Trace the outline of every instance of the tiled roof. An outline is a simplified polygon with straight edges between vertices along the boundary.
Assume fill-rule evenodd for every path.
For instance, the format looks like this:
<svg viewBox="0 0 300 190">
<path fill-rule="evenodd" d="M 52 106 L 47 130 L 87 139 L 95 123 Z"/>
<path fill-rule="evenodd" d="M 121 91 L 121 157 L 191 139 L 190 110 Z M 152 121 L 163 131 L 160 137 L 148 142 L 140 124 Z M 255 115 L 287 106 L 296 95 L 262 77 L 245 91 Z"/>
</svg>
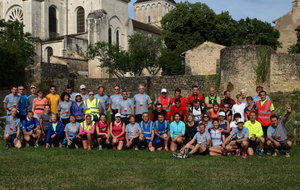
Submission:
<svg viewBox="0 0 300 190">
<path fill-rule="evenodd" d="M 157 34 L 161 35 L 159 34 L 161 34 L 161 30 L 158 28 L 152 25 L 140 22 L 136 20 L 132 19 L 132 23 L 134 28 L 136 28 L 146 31 Z"/>
</svg>

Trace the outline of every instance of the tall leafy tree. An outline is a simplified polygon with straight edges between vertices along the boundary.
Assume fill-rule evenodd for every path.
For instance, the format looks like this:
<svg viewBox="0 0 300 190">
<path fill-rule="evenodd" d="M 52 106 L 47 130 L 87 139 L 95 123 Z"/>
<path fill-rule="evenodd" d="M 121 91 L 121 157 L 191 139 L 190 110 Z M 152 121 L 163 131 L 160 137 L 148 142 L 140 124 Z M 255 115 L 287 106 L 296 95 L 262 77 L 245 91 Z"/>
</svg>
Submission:
<svg viewBox="0 0 300 190">
<path fill-rule="evenodd" d="M 40 40 L 34 37 L 29 33 L 25 33 L 23 30 L 23 24 L 18 22 L 5 22 L 4 20 L 0 20 L 0 69 L 2 72 L 0 76 L 0 85 L 6 87 L 13 85 L 19 84 L 23 84 L 25 80 L 25 67 L 34 62 L 35 50 L 36 43 Z"/>
</svg>

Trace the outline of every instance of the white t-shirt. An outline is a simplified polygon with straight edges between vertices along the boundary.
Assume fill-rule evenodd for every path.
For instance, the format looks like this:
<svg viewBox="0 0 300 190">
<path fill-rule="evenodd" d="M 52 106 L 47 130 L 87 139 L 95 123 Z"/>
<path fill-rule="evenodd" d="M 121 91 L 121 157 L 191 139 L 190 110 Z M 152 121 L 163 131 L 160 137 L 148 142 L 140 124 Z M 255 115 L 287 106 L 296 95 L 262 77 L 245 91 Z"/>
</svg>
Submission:
<svg viewBox="0 0 300 190">
<path fill-rule="evenodd" d="M 240 113 L 241 115 L 241 119 L 244 121 L 245 120 L 244 115 L 244 111 L 246 106 L 247 105 L 243 103 L 241 104 L 237 104 L 233 105 L 232 110 L 232 114 L 234 115 L 236 113 Z"/>
</svg>

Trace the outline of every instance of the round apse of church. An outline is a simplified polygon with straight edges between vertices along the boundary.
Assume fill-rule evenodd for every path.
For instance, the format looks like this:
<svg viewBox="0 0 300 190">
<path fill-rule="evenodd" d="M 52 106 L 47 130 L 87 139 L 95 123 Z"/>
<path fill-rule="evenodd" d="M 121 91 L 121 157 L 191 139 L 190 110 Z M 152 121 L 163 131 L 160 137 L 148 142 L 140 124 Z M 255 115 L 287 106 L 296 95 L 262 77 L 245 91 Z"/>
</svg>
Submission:
<svg viewBox="0 0 300 190">
<path fill-rule="evenodd" d="M 12 6 L 8 11 L 6 15 L 6 21 L 11 21 L 15 22 L 13 21 L 23 22 L 23 11 L 22 7 L 18 6 Z"/>
</svg>

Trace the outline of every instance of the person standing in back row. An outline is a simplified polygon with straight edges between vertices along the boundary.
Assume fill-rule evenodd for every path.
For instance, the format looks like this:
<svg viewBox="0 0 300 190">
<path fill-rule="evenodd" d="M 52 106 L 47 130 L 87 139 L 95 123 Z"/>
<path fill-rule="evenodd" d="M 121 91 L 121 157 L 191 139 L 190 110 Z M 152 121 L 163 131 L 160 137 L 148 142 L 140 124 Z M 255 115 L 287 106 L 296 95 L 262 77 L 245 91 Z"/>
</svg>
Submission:
<svg viewBox="0 0 300 190">
<path fill-rule="evenodd" d="M 27 111 L 32 111 L 33 101 L 36 97 L 37 99 L 36 86 L 32 85 L 30 88 L 31 95 L 28 96 L 27 101 Z"/>
<path fill-rule="evenodd" d="M 133 101 L 134 99 L 135 108 L 135 112 L 136 122 L 139 123 L 142 121 L 142 114 L 146 112 L 147 114 L 148 112 L 148 108 L 150 108 L 152 103 L 152 102 L 149 96 L 145 93 L 145 89 L 144 85 L 139 85 L 138 91 L 140 92 L 134 96 Z"/>
<path fill-rule="evenodd" d="M 171 104 L 174 105 L 175 105 L 175 101 L 176 99 L 180 99 L 181 103 L 181 106 L 186 109 L 187 109 L 187 106 L 188 102 L 186 98 L 181 95 L 181 89 L 177 88 L 176 90 L 175 88 L 175 93 L 173 98 L 171 98 Z"/>
<path fill-rule="evenodd" d="M 120 92 L 121 89 L 119 85 L 115 85 L 114 88 L 114 94 L 111 95 L 109 99 L 109 105 L 111 112 L 111 119 L 113 123 L 115 120 L 115 114 L 118 113 L 118 109 L 120 109 L 120 101 L 122 100 L 122 96 Z"/>
<path fill-rule="evenodd" d="M 205 103 L 207 110 L 211 109 L 215 103 L 220 104 L 221 102 L 220 98 L 221 97 L 217 96 L 215 88 L 211 87 L 209 90 L 209 94 L 206 98 L 205 96 Z"/>
<path fill-rule="evenodd" d="M 60 101 L 60 97 L 57 93 L 56 95 L 56 87 L 55 85 L 51 85 L 50 88 L 50 92 L 46 97 L 48 100 L 49 106 L 50 104 L 51 112 L 53 113 L 58 114 L 58 105 Z"/>
<path fill-rule="evenodd" d="M 12 108 L 16 108 L 17 110 L 19 109 L 20 99 L 21 99 L 19 95 L 17 93 L 17 87 L 12 87 L 11 89 L 11 93 L 5 97 L 4 101 L 3 102 L 4 105 L 3 106 L 5 111 L 6 111 L 8 116 L 9 116 L 12 109 Z"/>
<path fill-rule="evenodd" d="M 199 93 L 199 87 L 195 85 L 192 88 L 192 93 L 188 98 L 188 106 L 189 106 L 188 108 L 192 107 L 195 100 L 198 100 L 200 102 L 200 106 L 202 107 L 204 103 L 204 99 L 203 95 Z"/>
<path fill-rule="evenodd" d="M 171 103 L 171 99 L 167 94 L 167 89 L 163 88 L 162 90 L 161 88 L 161 96 L 159 96 L 156 100 L 155 104 L 160 103 L 162 105 L 162 109 L 166 111 L 166 120 L 170 120 L 171 116 L 170 113 Z"/>
<path fill-rule="evenodd" d="M 100 101 L 102 113 L 106 114 L 107 110 L 109 106 L 109 99 L 108 95 L 105 94 L 105 87 L 101 86 L 99 86 L 98 89 L 98 94 L 94 94 L 96 95 L 94 97 Z"/>
<path fill-rule="evenodd" d="M 25 89 L 24 86 L 19 86 L 18 89 L 18 93 L 21 99 L 20 98 L 19 111 L 19 117 L 21 120 L 22 121 L 26 119 L 27 111 L 27 100 L 28 96 L 24 93 Z"/>
<path fill-rule="evenodd" d="M 263 130 L 265 139 L 267 136 L 267 132 L 268 128 L 272 123 L 270 117 L 272 116 L 275 109 L 275 108 L 271 100 L 267 99 L 267 95 L 266 91 L 261 91 L 260 94 L 261 100 L 260 100 L 256 102 L 257 116 L 257 121 L 259 121 L 262 125 Z"/>
</svg>

